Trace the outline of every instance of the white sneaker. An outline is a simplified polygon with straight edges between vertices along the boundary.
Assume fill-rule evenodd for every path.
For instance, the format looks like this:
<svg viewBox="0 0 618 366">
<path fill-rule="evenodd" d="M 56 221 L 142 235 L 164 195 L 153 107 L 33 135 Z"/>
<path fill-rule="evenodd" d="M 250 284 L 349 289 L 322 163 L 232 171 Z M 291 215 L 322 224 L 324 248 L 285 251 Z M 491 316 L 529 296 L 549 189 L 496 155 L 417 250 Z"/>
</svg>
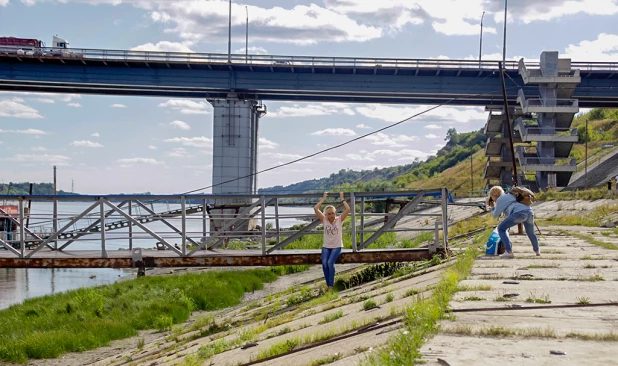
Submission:
<svg viewBox="0 0 618 366">
<path fill-rule="evenodd" d="M 512 259 L 514 258 L 514 254 L 512 253 L 505 252 L 502 254 L 498 256 L 502 259 Z"/>
</svg>

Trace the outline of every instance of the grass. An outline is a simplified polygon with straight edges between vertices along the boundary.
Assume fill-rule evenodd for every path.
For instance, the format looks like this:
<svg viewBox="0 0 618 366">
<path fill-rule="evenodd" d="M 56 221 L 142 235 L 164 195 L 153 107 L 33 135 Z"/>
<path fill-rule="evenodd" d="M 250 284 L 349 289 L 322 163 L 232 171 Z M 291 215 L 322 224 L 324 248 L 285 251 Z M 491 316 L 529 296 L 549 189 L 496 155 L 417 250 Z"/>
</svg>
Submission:
<svg viewBox="0 0 618 366">
<path fill-rule="evenodd" d="M 322 320 L 317 323 L 319 324 L 323 324 L 331 322 L 340 318 L 344 316 L 344 314 L 343 310 L 339 310 L 339 311 L 329 314 L 326 314 Z"/>
<path fill-rule="evenodd" d="M 588 255 L 581 257 L 580 260 L 603 260 L 606 258 L 602 256 L 595 257 L 589 256 L 591 255 Z"/>
<path fill-rule="evenodd" d="M 596 274 L 592 276 L 581 277 L 577 278 L 576 281 L 595 282 L 600 281 L 604 281 L 605 279 L 601 276 L 602 275 Z"/>
<path fill-rule="evenodd" d="M 422 356 L 419 350 L 425 341 L 436 333 L 438 329 L 437 321 L 443 319 L 449 302 L 456 290 L 459 282 L 468 276 L 478 252 L 475 248 L 469 248 L 443 273 L 441 281 L 435 287 L 431 296 L 426 299 L 416 302 L 406 309 L 404 313 L 404 330 L 391 338 L 386 346 L 371 355 L 367 362 L 373 365 L 412 365 L 418 362 Z"/>
<path fill-rule="evenodd" d="M 582 268 L 587 269 L 592 269 L 596 268 L 596 266 L 591 264 L 587 264 Z"/>
<path fill-rule="evenodd" d="M 446 327 L 441 330 L 445 333 L 452 334 L 473 336 L 500 337 L 517 336 L 543 338 L 558 338 L 554 330 L 548 327 L 544 328 L 535 328 L 515 329 L 502 326 L 493 326 L 481 328 L 474 330 L 470 325 L 460 325 L 453 327 Z"/>
<path fill-rule="evenodd" d="M 386 297 L 385 296 L 385 301 L 383 302 L 387 303 L 392 302 L 394 299 L 394 295 L 392 293 L 388 293 Z"/>
<path fill-rule="evenodd" d="M 456 292 L 477 291 L 488 291 L 492 290 L 492 286 L 488 285 L 460 285 L 456 287 Z"/>
<path fill-rule="evenodd" d="M 590 300 L 589 297 L 577 297 L 576 305 L 577 304 L 586 305 L 590 304 Z"/>
<path fill-rule="evenodd" d="M 529 297 L 525 300 L 528 303 L 546 304 L 550 304 L 551 302 L 548 295 L 546 295 L 542 297 L 536 297 L 535 295 L 531 293 Z"/>
<path fill-rule="evenodd" d="M 526 266 L 526 268 L 530 269 L 534 269 L 551 268 L 556 268 L 560 267 L 560 264 L 555 263 L 553 264 L 537 264 Z"/>
<path fill-rule="evenodd" d="M 341 354 L 339 353 L 335 353 L 334 355 L 315 360 L 309 363 L 308 366 L 318 366 L 327 364 L 332 363 L 340 359 L 341 358 Z"/>
<path fill-rule="evenodd" d="M 597 207 L 591 211 L 586 213 L 586 215 L 564 215 L 551 217 L 543 220 L 538 220 L 539 225 L 558 225 L 577 226 L 598 227 L 606 222 L 608 217 L 612 214 L 618 211 L 618 204 L 605 204 Z M 618 249 L 617 247 L 612 249 Z"/>
<path fill-rule="evenodd" d="M 566 335 L 567 338 L 572 338 L 584 340 L 607 341 L 618 341 L 618 333 L 612 331 L 605 333 L 587 334 L 571 332 Z"/>
<path fill-rule="evenodd" d="M 369 310 L 374 308 L 377 307 L 377 303 L 372 299 L 368 299 L 370 300 L 366 300 L 363 304 L 363 309 L 365 310 Z"/>
<path fill-rule="evenodd" d="M 420 291 L 416 289 L 410 289 L 405 292 L 405 294 L 401 297 L 403 298 L 412 296 L 416 295 L 420 293 Z"/>
<path fill-rule="evenodd" d="M 482 301 L 486 299 L 476 296 L 468 296 L 463 298 L 463 301 Z"/>
<path fill-rule="evenodd" d="M 67 352 L 79 352 L 107 345 L 110 341 L 135 336 L 141 329 L 169 329 L 175 324 L 185 322 L 194 310 L 215 310 L 239 304 L 245 292 L 263 288 L 263 283 L 274 281 L 278 277 L 269 270 L 211 272 L 173 276 L 144 277 L 129 281 L 91 288 L 85 288 L 28 300 L 0 312 L 0 360 L 23 363 L 34 358 L 55 358 Z"/>
<path fill-rule="evenodd" d="M 583 234 L 573 232 L 569 232 L 568 234 L 583 240 L 591 244 L 612 250 L 618 250 L 618 246 L 614 244 L 602 241 L 596 239 L 591 236 Z"/>
<path fill-rule="evenodd" d="M 424 232 L 420 234 L 411 239 L 402 239 L 400 243 L 399 242 L 399 247 L 404 248 L 417 248 L 423 244 L 425 244 L 430 241 L 433 242 L 435 236 L 433 232 Z"/>
</svg>

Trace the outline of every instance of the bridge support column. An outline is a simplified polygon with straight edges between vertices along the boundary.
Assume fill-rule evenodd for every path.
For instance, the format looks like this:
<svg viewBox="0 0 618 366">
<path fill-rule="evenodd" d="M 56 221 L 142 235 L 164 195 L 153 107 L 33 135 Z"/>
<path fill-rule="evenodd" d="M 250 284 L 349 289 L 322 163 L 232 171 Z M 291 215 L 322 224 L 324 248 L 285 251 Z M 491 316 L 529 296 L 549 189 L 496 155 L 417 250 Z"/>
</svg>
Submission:
<svg viewBox="0 0 618 366">
<path fill-rule="evenodd" d="M 257 176 L 258 132 L 259 120 L 266 112 L 265 107 L 254 100 L 245 100 L 239 99 L 231 93 L 227 99 L 208 100 L 214 108 L 213 129 L 213 153 L 212 194 L 255 194 L 257 190 Z M 211 209 L 211 215 L 215 215 L 214 226 L 211 231 L 215 231 L 225 225 L 225 221 L 231 220 L 239 212 L 239 209 Z M 251 203 L 249 199 L 236 199 L 226 198 L 215 201 L 215 205 L 247 205 Z M 237 230 L 246 230 L 241 227 Z"/>
</svg>

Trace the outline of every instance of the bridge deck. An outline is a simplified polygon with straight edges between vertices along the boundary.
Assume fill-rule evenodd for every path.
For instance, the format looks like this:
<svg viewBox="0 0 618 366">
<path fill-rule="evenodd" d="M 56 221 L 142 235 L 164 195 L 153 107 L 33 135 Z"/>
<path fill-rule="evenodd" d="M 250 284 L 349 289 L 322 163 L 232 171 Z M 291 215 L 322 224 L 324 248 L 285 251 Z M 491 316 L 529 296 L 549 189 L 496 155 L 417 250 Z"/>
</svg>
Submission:
<svg viewBox="0 0 618 366">
<path fill-rule="evenodd" d="M 321 264 L 320 250 L 281 250 L 264 256 L 260 250 L 215 250 L 199 251 L 188 257 L 181 257 L 171 251 L 149 250 L 142 250 L 143 267 L 210 267 L 233 266 L 266 266 L 312 264 Z M 19 258 L 9 251 L 0 250 L 0 268 L 130 268 L 139 266 L 132 256 L 132 252 L 127 250 L 109 251 L 106 258 L 101 258 L 101 251 L 90 250 L 56 251 L 42 250 L 36 253 L 35 258 Z M 416 248 L 414 249 L 386 249 L 364 250 L 355 252 L 345 249 L 339 259 L 339 263 L 373 263 L 386 262 L 417 261 L 431 258 L 435 254 L 442 253 L 430 253 L 429 248 Z"/>
</svg>

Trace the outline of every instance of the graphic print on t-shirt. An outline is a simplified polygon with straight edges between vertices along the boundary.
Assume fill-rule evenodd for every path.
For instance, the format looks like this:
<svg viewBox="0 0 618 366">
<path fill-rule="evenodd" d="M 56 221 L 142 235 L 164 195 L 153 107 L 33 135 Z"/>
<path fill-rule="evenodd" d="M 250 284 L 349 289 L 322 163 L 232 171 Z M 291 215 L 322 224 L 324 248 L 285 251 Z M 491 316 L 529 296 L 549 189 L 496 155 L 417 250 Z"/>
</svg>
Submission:
<svg viewBox="0 0 618 366">
<path fill-rule="evenodd" d="M 328 224 L 330 225 L 326 225 L 324 229 L 326 230 L 326 235 L 331 235 L 335 236 L 339 233 L 338 229 L 336 225 L 332 225 Z"/>
</svg>

